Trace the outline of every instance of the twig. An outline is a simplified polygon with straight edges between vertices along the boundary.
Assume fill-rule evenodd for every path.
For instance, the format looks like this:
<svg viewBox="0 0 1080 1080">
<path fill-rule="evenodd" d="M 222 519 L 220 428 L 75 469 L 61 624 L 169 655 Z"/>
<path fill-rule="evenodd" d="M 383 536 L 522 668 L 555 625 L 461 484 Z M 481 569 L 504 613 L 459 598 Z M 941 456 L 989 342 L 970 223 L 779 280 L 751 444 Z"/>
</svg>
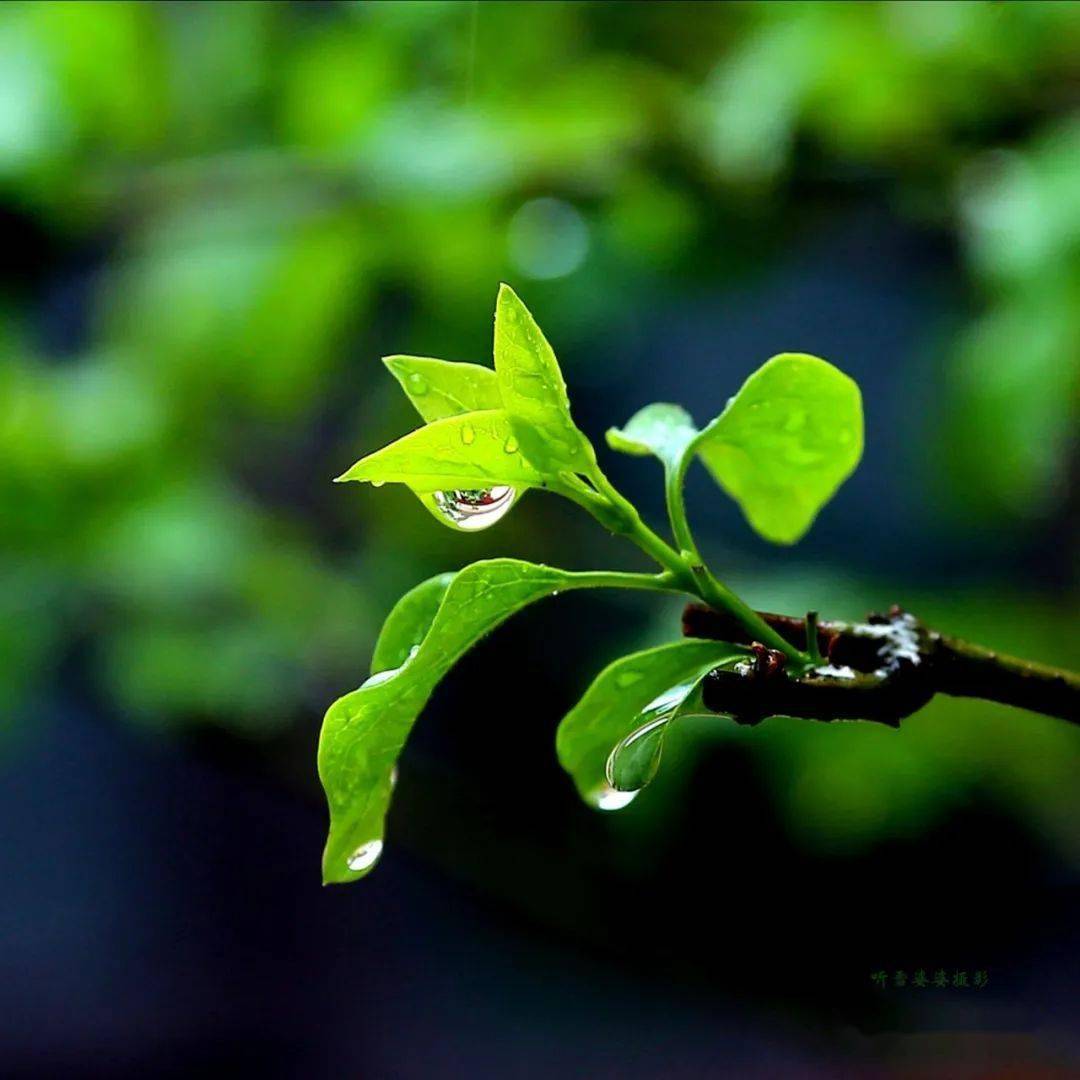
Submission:
<svg viewBox="0 0 1080 1080">
<path fill-rule="evenodd" d="M 756 723 L 768 715 L 786 715 L 817 720 L 864 719 L 894 726 L 929 702 L 938 693 L 1004 703 L 1080 724 L 1080 674 L 1012 657 L 931 630 L 896 606 L 886 615 L 869 615 L 864 623 L 820 622 L 813 615 L 817 647 L 828 662 L 799 679 L 787 677 L 769 649 L 748 640 L 740 624 L 724 614 L 698 604 L 688 604 L 683 615 L 684 635 L 755 645 L 755 660 L 733 669 L 712 671 L 703 684 L 704 703 L 713 711 L 729 713 L 742 723 Z M 761 612 L 761 618 L 777 633 L 799 649 L 807 649 L 807 620 Z"/>
</svg>

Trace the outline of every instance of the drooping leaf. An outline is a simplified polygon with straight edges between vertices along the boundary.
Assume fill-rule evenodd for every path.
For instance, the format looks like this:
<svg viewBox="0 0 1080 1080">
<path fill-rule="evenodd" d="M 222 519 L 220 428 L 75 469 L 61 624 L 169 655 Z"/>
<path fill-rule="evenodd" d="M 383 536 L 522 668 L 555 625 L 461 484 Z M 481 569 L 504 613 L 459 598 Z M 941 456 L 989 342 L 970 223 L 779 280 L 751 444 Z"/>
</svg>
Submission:
<svg viewBox="0 0 1080 1080">
<path fill-rule="evenodd" d="M 454 571 L 434 576 L 415 586 L 399 599 L 384 622 L 374 648 L 370 670 L 372 675 L 400 667 L 409 656 L 412 649 L 419 646 L 427 634 L 449 586 L 455 576 Z"/>
<path fill-rule="evenodd" d="M 504 407 L 508 413 L 525 454 L 539 469 L 552 472 L 586 468 L 592 458 L 591 445 L 572 420 L 565 382 L 553 351 L 531 314 L 510 287 L 502 284 L 498 294 L 495 317 L 494 358 Z"/>
<path fill-rule="evenodd" d="M 739 504 L 751 525 L 766 539 L 781 544 L 793 544 L 807 531 L 817 514 L 857 465 L 863 450 L 863 420 L 861 395 L 856 382 L 827 362 L 814 356 L 788 353 L 773 357 L 749 378 L 721 415 L 701 433 L 695 447 L 715 479 Z"/>
<path fill-rule="evenodd" d="M 507 485 L 519 488 L 543 486 L 545 478 L 520 451 L 518 439 L 511 427 L 508 415 L 502 410 L 488 410 L 446 418 L 430 423 L 359 461 L 336 480 L 341 481 L 396 482 L 405 484 L 419 493 L 454 489 L 480 489 L 496 485 Z"/>
<path fill-rule="evenodd" d="M 356 690 L 335 701 L 325 716 L 319 744 L 319 772 L 330 810 L 330 829 L 323 860 L 324 882 L 350 882 L 370 871 L 381 845 L 385 817 L 391 794 L 393 769 L 410 730 L 437 683 L 466 650 L 520 608 L 557 591 L 611 585 L 610 576 L 602 573 L 571 572 L 511 559 L 498 559 L 471 564 L 453 577 L 423 639 L 396 669 L 382 670 Z M 393 637 L 403 643 L 410 636 L 394 628 Z M 402 626 L 409 622 L 402 613 Z M 423 621 L 418 615 L 414 628 Z"/>
<path fill-rule="evenodd" d="M 654 455 L 669 468 L 675 468 L 688 446 L 699 433 L 688 411 L 677 405 L 666 403 L 654 403 L 644 407 L 633 416 L 622 429 L 612 428 L 606 432 L 607 443 L 612 449 L 636 456 Z"/>
<path fill-rule="evenodd" d="M 724 662 L 744 657 L 747 650 L 722 642 L 687 639 L 628 655 L 613 662 L 599 674 L 579 702 L 564 718 L 557 731 L 556 746 L 560 762 L 570 775 L 583 798 L 592 805 L 600 805 L 612 786 L 606 774 L 606 765 L 613 750 L 630 735 L 655 718 L 656 714 L 645 715 L 660 696 L 685 683 L 687 691 L 708 671 Z"/>
<path fill-rule="evenodd" d="M 476 364 L 453 362 L 430 358 L 396 355 L 383 357 L 383 362 L 400 384 L 411 402 L 427 423 L 464 413 L 502 408 L 502 399 L 495 370 Z"/>
</svg>

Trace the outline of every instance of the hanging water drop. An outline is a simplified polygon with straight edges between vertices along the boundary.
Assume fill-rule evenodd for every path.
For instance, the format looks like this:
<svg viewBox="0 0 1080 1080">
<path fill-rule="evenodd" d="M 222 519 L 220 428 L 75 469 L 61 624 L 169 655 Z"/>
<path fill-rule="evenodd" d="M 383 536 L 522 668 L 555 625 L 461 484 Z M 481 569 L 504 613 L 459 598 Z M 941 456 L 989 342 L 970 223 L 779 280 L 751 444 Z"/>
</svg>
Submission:
<svg viewBox="0 0 1080 1080">
<path fill-rule="evenodd" d="M 478 531 L 495 524 L 509 511 L 517 496 L 517 490 L 508 486 L 495 486 L 487 489 L 465 490 L 454 490 L 435 492 L 433 496 L 434 502 L 439 511 L 451 524 L 464 531 Z"/>
<path fill-rule="evenodd" d="M 465 424 L 461 430 L 461 440 L 466 445 L 471 445 L 475 439 L 475 431 L 471 425 Z"/>
<path fill-rule="evenodd" d="M 668 711 L 634 730 L 613 748 L 605 762 L 605 775 L 610 786 L 616 791 L 635 793 L 648 784 L 658 771 L 663 743 L 664 730 L 671 719 L 672 712 Z"/>
<path fill-rule="evenodd" d="M 619 791 L 605 783 L 591 796 L 591 801 L 596 808 L 603 811 L 616 811 L 625 807 L 631 803 L 637 795 L 638 791 Z"/>
<path fill-rule="evenodd" d="M 382 480 L 372 480 L 370 485 L 374 488 L 380 488 L 385 485 L 386 481 Z"/>
<path fill-rule="evenodd" d="M 362 844 L 347 860 L 347 865 L 350 871 L 359 872 L 369 869 L 379 858 L 383 849 L 383 841 L 375 839 Z"/>
<path fill-rule="evenodd" d="M 376 686 L 386 682 L 396 676 L 399 672 L 401 668 L 391 668 L 372 675 L 361 684 L 362 689 Z"/>
<path fill-rule="evenodd" d="M 635 719 L 635 728 L 613 747 L 605 762 L 605 775 L 611 788 L 620 792 L 637 792 L 651 782 L 658 770 L 667 726 L 687 699 L 695 684 L 689 682 L 666 689 L 647 704 Z"/>
</svg>

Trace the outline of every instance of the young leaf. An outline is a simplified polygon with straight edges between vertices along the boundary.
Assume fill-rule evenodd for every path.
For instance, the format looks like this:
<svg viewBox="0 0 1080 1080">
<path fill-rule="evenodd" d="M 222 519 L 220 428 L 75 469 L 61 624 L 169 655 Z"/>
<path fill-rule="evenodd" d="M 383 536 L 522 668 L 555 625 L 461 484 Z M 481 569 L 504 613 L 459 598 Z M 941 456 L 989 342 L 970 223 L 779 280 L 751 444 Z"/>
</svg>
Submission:
<svg viewBox="0 0 1080 1080">
<path fill-rule="evenodd" d="M 330 809 L 330 829 L 323 860 L 323 878 L 325 883 L 353 881 L 370 871 L 381 848 L 384 820 L 391 794 L 393 768 L 415 720 L 440 679 L 473 644 L 523 606 L 561 590 L 612 585 L 611 576 L 601 573 L 571 572 L 511 559 L 498 559 L 474 563 L 454 575 L 423 638 L 397 668 L 380 671 L 359 688 L 337 700 L 327 712 L 320 737 L 318 757 L 319 772 Z M 393 628 L 383 630 L 401 645 L 415 635 L 427 616 L 419 612 L 412 622 L 405 611 L 392 612 Z M 420 609 L 433 599 L 435 587 L 428 582 L 433 594 L 424 596 Z M 392 652 L 389 642 L 381 651 L 385 658 Z M 411 621 L 412 633 L 404 629 Z"/>
<path fill-rule="evenodd" d="M 507 485 L 519 488 L 544 485 L 545 478 L 519 450 L 519 444 L 504 410 L 486 410 L 438 420 L 409 434 L 359 461 L 336 480 L 341 481 L 396 482 L 405 484 L 420 493 L 454 489 L 480 489 L 496 485 Z"/>
<path fill-rule="evenodd" d="M 399 382 L 411 402 L 426 423 L 465 413 L 503 408 L 497 375 L 494 370 L 476 364 L 453 362 L 429 358 L 396 355 L 383 358 L 383 363 Z"/>
<path fill-rule="evenodd" d="M 805 354 L 782 354 L 771 359 L 751 375 L 721 415 L 701 433 L 695 447 L 715 479 L 738 502 L 751 525 L 765 538 L 779 544 L 792 544 L 805 533 L 822 507 L 856 467 L 863 450 L 863 421 L 861 395 L 856 382 L 824 360 Z"/>
<path fill-rule="evenodd" d="M 455 573 L 450 572 L 437 575 L 415 586 L 399 599 L 384 622 L 374 648 L 370 670 L 372 675 L 399 667 L 407 660 L 412 649 L 419 646 L 427 634 Z"/>
<path fill-rule="evenodd" d="M 612 449 L 636 456 L 644 456 L 652 452 L 667 468 L 675 468 L 686 448 L 699 433 L 690 415 L 681 406 L 665 403 L 654 403 L 644 407 L 635 414 L 622 429 L 612 428 L 606 432 L 607 443 Z"/>
<path fill-rule="evenodd" d="M 659 696 L 681 684 L 692 684 L 710 670 L 724 662 L 745 656 L 747 650 L 722 642 L 687 639 L 629 655 L 616 660 L 600 673 L 578 703 L 562 721 L 557 732 L 556 745 L 559 761 L 570 775 L 583 798 L 592 805 L 604 805 L 600 801 L 610 789 L 605 767 L 614 748 L 651 719 L 643 715 Z"/>
<path fill-rule="evenodd" d="M 592 460 L 591 446 L 572 421 L 565 382 L 552 349 L 530 313 L 510 287 L 502 284 L 498 294 L 495 317 L 494 358 L 504 407 L 508 413 L 526 456 L 540 469 L 551 472 L 586 469 Z"/>
</svg>

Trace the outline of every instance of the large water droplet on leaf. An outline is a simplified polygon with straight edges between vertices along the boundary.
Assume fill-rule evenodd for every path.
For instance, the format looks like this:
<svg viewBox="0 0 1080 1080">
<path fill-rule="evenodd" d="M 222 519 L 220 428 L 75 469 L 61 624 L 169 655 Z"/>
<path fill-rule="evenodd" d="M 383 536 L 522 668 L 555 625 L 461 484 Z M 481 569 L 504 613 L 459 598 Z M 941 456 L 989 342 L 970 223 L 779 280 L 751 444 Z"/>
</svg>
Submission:
<svg viewBox="0 0 1080 1080">
<path fill-rule="evenodd" d="M 615 791 L 636 793 L 653 779 L 659 767 L 664 731 L 671 718 L 670 713 L 656 718 L 634 730 L 613 748 L 606 761 L 605 772 L 608 782 Z"/>
<path fill-rule="evenodd" d="M 371 687 L 376 686 L 389 680 L 396 676 L 399 672 L 401 668 L 391 668 L 372 675 L 361 684 L 362 687 Z"/>
<path fill-rule="evenodd" d="M 615 811 L 623 808 L 630 804 L 639 792 L 633 791 L 619 791 L 607 784 L 603 784 L 591 797 L 591 801 L 596 808 L 605 811 Z"/>
<path fill-rule="evenodd" d="M 371 840 L 361 845 L 347 860 L 348 869 L 354 872 L 366 871 L 377 861 L 380 856 L 384 846 L 382 840 Z"/>
<path fill-rule="evenodd" d="M 465 424 L 461 430 L 461 440 L 465 445 L 469 445 L 473 443 L 475 439 L 475 431 L 471 425 Z"/>
<path fill-rule="evenodd" d="M 659 767 L 666 727 L 688 696 L 694 683 L 681 684 L 664 691 L 645 706 L 638 718 L 637 726 L 612 749 L 605 763 L 605 774 L 610 785 L 615 791 L 637 793 L 653 779 Z"/>
<path fill-rule="evenodd" d="M 429 386 L 427 379 L 418 372 L 413 372 L 408 377 L 408 381 L 409 389 L 413 394 L 421 396 L 428 392 Z"/>
<path fill-rule="evenodd" d="M 455 527 L 467 531 L 476 531 L 489 527 L 497 522 L 509 511 L 517 496 L 517 490 L 508 486 L 495 486 L 487 489 L 442 491 L 432 494 L 433 502 L 442 516 Z"/>
</svg>

